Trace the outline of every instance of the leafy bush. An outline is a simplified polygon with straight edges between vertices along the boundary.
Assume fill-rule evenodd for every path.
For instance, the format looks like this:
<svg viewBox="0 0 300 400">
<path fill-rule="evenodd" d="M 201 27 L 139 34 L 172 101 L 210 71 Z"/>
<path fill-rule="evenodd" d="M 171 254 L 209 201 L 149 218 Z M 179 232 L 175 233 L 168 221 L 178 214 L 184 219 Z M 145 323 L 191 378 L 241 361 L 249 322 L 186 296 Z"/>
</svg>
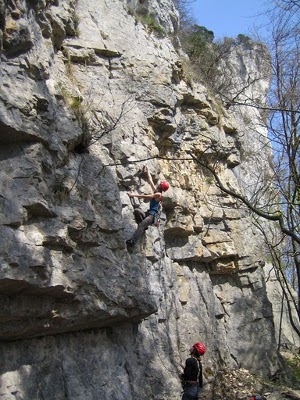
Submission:
<svg viewBox="0 0 300 400">
<path fill-rule="evenodd" d="M 141 17 L 141 22 L 145 25 L 150 29 L 150 31 L 155 33 L 160 37 L 161 37 L 165 36 L 165 32 L 164 30 L 156 21 L 151 15 L 147 14 L 147 15 Z"/>
<path fill-rule="evenodd" d="M 187 46 L 187 53 L 190 58 L 194 59 L 202 55 L 209 50 L 208 44 L 213 43 L 214 37 L 214 32 L 207 30 L 204 26 L 193 25 L 190 32 L 187 36 L 186 44 Z"/>
<path fill-rule="evenodd" d="M 128 6 L 128 13 L 134 17 L 136 21 L 141 23 L 146 27 L 148 28 L 150 32 L 154 32 L 158 37 L 162 37 L 166 36 L 166 33 L 162 26 L 157 22 L 153 16 L 147 13 L 147 14 L 143 12 L 137 10 L 132 7 Z"/>
<path fill-rule="evenodd" d="M 300 355 L 298 354 L 296 354 L 293 356 L 294 357 L 287 360 L 286 360 L 290 368 L 291 373 L 296 381 L 300 383 Z"/>
</svg>

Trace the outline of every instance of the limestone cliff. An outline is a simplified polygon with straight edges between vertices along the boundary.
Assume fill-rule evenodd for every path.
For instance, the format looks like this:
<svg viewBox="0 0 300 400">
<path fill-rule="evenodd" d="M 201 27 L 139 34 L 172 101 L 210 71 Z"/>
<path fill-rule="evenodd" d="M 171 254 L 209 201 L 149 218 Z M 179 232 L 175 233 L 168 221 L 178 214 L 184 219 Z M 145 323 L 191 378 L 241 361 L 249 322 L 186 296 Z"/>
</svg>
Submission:
<svg viewBox="0 0 300 400">
<path fill-rule="evenodd" d="M 253 225 L 249 211 L 236 200 L 220 191 L 211 176 L 194 161 L 189 154 L 217 160 L 219 177 L 230 187 L 243 192 L 240 165 L 248 119 L 239 119 L 235 111 L 223 109 L 202 85 L 191 82 L 178 52 L 174 47 L 174 34 L 178 26 L 178 14 L 171 0 L 64 0 L 0 0 L 0 13 L 2 52 L 0 106 L 0 159 L 1 249 L 0 290 L 2 305 L 0 333 L 2 361 L 1 366 L 1 395 L 3 399 L 135 400 L 141 398 L 170 400 L 179 398 L 181 389 L 178 376 L 192 342 L 203 341 L 207 347 L 204 363 L 207 398 L 212 398 L 212 382 L 220 367 L 240 367 L 265 376 L 273 376 L 280 368 L 275 337 L 272 308 L 267 296 L 264 273 L 264 248 L 262 238 Z M 150 226 L 145 236 L 132 252 L 127 251 L 125 241 L 136 228 L 127 192 L 131 190 L 146 192 L 151 189 L 140 172 L 145 163 L 157 181 L 163 178 L 170 182 L 171 188 L 163 198 L 164 211 L 160 228 Z M 248 118 L 258 118 L 258 111 L 251 109 Z"/>
</svg>

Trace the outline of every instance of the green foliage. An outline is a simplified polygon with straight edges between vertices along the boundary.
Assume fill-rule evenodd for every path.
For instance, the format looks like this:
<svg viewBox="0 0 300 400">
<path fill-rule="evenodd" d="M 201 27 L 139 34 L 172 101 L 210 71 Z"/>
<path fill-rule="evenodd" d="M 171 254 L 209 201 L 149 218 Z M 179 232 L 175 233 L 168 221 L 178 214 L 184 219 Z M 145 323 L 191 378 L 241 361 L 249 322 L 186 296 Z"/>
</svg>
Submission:
<svg viewBox="0 0 300 400">
<path fill-rule="evenodd" d="M 185 53 L 187 53 L 189 57 L 189 63 L 190 65 L 187 69 L 192 72 L 193 80 L 202 82 L 210 89 L 215 80 L 220 59 L 219 54 L 220 50 L 219 45 L 214 43 L 214 33 L 202 26 L 191 24 L 184 27 L 179 34 L 182 47 Z"/>
<path fill-rule="evenodd" d="M 63 98 L 65 103 L 72 111 L 78 122 L 82 132 L 81 140 L 77 147 L 80 145 L 83 149 L 88 147 L 91 139 L 90 125 L 87 116 L 89 110 L 84 106 L 82 97 L 77 95 L 72 94 L 62 83 L 59 83 L 58 87 L 60 94 Z"/>
<path fill-rule="evenodd" d="M 76 116 L 80 113 L 81 109 L 81 107 L 82 99 L 78 96 L 70 96 L 70 99 L 69 104 L 71 108 Z"/>
<path fill-rule="evenodd" d="M 294 379 L 299 382 L 300 382 L 300 356 L 299 354 L 295 354 L 293 357 L 293 358 L 286 360 L 290 368 L 290 370 Z"/>
<path fill-rule="evenodd" d="M 140 19 L 143 24 L 148 27 L 150 31 L 155 33 L 156 35 L 160 37 L 164 37 L 165 36 L 165 32 L 163 28 L 158 24 L 154 18 L 154 17 L 149 14 L 146 15 L 142 16 L 141 15 Z"/>
<path fill-rule="evenodd" d="M 157 22 L 153 16 L 149 14 L 145 14 L 141 12 L 139 12 L 131 7 L 128 7 L 128 13 L 134 17 L 136 21 L 141 23 L 146 27 L 147 27 L 149 31 L 154 33 L 159 37 L 165 37 L 166 33 L 162 26 Z"/>
<path fill-rule="evenodd" d="M 212 185 L 214 183 L 214 179 L 210 176 L 207 176 L 205 179 L 206 183 L 210 185 Z"/>
<path fill-rule="evenodd" d="M 214 37 L 214 32 L 207 30 L 204 26 L 193 25 L 190 32 L 187 36 L 187 52 L 190 57 L 194 59 L 202 55 L 209 50 L 208 44 L 213 43 Z"/>
<path fill-rule="evenodd" d="M 243 34 L 239 34 L 237 37 L 237 44 L 249 43 L 253 41 L 252 40 L 249 36 Z"/>
<path fill-rule="evenodd" d="M 58 84 L 58 87 L 60 94 L 63 98 L 65 102 L 73 111 L 76 116 L 79 112 L 81 108 L 82 99 L 78 96 L 74 96 L 60 81 Z"/>
<path fill-rule="evenodd" d="M 245 42 L 251 41 L 251 38 L 248 36 L 244 34 L 239 34 L 237 37 L 238 42 L 242 43 Z"/>
</svg>

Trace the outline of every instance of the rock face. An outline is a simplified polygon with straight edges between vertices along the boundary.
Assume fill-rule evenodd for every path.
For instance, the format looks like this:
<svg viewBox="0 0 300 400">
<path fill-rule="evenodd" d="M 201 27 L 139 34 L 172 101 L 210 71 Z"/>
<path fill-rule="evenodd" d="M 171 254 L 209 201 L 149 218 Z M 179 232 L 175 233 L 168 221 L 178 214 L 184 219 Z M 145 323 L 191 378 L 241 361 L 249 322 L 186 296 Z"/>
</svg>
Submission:
<svg viewBox="0 0 300 400">
<path fill-rule="evenodd" d="M 2 303 L 0 332 L 2 361 L 1 366 L 1 395 L 4 400 L 14 399 L 131 400 L 142 398 L 171 400 L 179 397 L 181 390 L 178 376 L 192 343 L 203 340 L 208 350 L 204 358 L 206 397 L 212 398 L 210 385 L 221 366 L 240 367 L 265 376 L 274 375 L 280 368 L 275 337 L 272 308 L 267 296 L 264 272 L 264 249 L 262 238 L 254 226 L 249 213 L 238 201 L 220 191 L 207 171 L 191 158 L 190 153 L 205 160 L 216 160 L 220 178 L 227 186 L 243 192 L 238 168 L 246 124 L 241 122 L 234 111 L 226 111 L 214 101 L 203 85 L 191 83 L 171 39 L 178 26 L 178 14 L 171 0 L 128 1 L 84 0 L 19 0 L 0 3 L 2 52 L 0 106 L 0 221 L 1 249 L 0 292 Z M 162 221 L 159 229 L 153 226 L 130 253 L 124 243 L 136 227 L 127 191 L 147 192 L 151 189 L 141 173 L 144 163 L 148 166 L 156 182 L 163 178 L 169 181 L 171 188 L 164 196 Z M 258 118 L 257 111 L 251 110 L 251 118 Z"/>
</svg>

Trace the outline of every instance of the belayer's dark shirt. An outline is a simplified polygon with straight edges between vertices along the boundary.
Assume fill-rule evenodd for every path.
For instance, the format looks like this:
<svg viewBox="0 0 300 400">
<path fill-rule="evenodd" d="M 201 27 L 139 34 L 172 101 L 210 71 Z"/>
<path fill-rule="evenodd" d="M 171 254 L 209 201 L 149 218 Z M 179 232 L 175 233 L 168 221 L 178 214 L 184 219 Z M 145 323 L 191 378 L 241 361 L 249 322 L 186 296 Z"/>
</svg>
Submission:
<svg viewBox="0 0 300 400">
<path fill-rule="evenodd" d="M 183 379 L 186 381 L 199 381 L 199 386 L 202 387 L 202 367 L 201 362 L 198 362 L 196 358 L 192 357 L 186 359 L 186 362 L 183 375 Z M 199 380 L 198 377 L 198 373 L 199 375 Z"/>
</svg>

